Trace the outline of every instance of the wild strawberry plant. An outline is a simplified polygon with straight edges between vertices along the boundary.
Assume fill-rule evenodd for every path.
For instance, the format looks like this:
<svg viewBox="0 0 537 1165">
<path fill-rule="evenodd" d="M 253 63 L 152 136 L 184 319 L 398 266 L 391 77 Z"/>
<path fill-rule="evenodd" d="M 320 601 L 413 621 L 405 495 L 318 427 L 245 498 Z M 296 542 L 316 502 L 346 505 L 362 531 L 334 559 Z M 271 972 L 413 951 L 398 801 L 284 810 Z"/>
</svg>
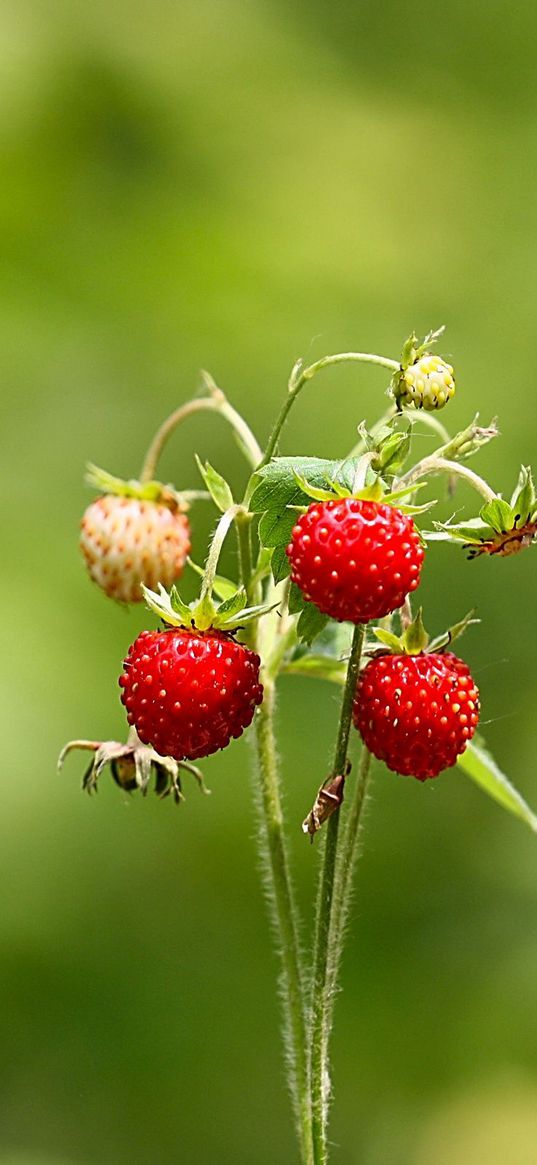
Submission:
<svg viewBox="0 0 537 1165">
<path fill-rule="evenodd" d="M 205 393 L 178 408 L 160 427 L 148 451 L 139 480 L 125 482 L 90 465 L 89 481 L 99 492 L 81 522 L 81 548 L 91 577 L 108 596 L 124 602 L 145 602 L 160 624 L 142 632 L 126 652 L 119 682 L 130 728 L 126 742 L 73 740 L 63 749 L 59 763 L 75 747 L 91 753 L 82 786 L 92 793 L 106 765 L 122 790 L 147 792 L 152 780 L 156 795 L 182 801 L 182 776 L 186 772 L 205 788 L 198 761 L 229 744 L 251 726 L 256 738 L 255 778 L 261 822 L 260 843 L 282 969 L 286 1061 L 300 1158 L 303 1165 L 324 1165 L 328 1160 L 327 1128 L 331 1096 L 329 1055 L 334 1000 L 372 754 L 394 773 L 426 781 L 455 766 L 536 832 L 537 819 L 476 736 L 480 695 L 467 665 L 450 648 L 475 620 L 471 613 L 430 640 L 420 610 L 412 611 L 411 598 L 419 588 L 423 562 L 434 540 L 446 539 L 476 555 L 511 556 L 537 538 L 537 500 L 530 470 L 523 467 L 509 502 L 466 464 L 497 433 L 495 422 L 483 428 L 477 417 L 452 437 L 437 416 L 456 392 L 453 367 L 431 352 L 442 330 L 420 340 L 411 335 L 399 360 L 355 351 L 328 356 L 309 366 L 298 360 L 291 373 L 287 393 L 265 448 L 210 378 L 205 376 Z M 311 841 L 320 832 L 317 903 L 308 957 L 304 952 L 289 858 L 277 758 L 274 717 L 277 682 L 282 673 L 330 681 L 341 688 L 341 706 L 330 771 L 311 800 L 302 828 Z M 390 374 L 387 408 L 371 430 L 359 423 L 354 449 L 338 451 L 332 459 L 279 456 L 280 435 L 294 403 L 313 378 L 330 366 L 352 362 L 376 366 Z M 204 490 L 183 492 L 154 478 L 162 448 L 177 426 L 199 411 L 222 417 L 232 428 L 249 469 L 243 498 L 238 501 L 218 470 L 196 458 Z M 434 502 L 420 503 L 420 489 L 433 480 L 452 492 L 461 478 L 478 494 L 479 510 L 462 523 L 423 520 Z M 202 570 L 190 558 L 189 505 L 208 499 L 221 514 Z M 239 578 L 231 581 L 217 571 L 223 543 L 232 530 L 237 541 Z M 439 443 L 433 453 L 413 462 L 413 436 L 425 424 Z M 201 575 L 199 599 L 184 602 L 176 585 L 187 567 Z M 355 776 L 349 758 L 353 724 L 363 744 Z M 195 559 L 204 558 L 203 548 L 194 546 Z"/>
</svg>

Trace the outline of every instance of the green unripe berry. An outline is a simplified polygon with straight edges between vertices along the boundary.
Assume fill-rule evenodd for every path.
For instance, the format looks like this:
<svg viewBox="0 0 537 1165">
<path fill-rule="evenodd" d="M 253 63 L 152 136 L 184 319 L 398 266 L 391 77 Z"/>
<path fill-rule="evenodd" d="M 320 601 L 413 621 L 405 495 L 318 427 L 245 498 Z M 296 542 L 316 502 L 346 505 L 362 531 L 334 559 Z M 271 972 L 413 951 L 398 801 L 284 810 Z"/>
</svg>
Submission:
<svg viewBox="0 0 537 1165">
<path fill-rule="evenodd" d="M 439 357 L 431 354 L 424 354 L 421 358 L 407 368 L 401 370 L 397 383 L 396 396 L 398 405 L 431 411 L 443 408 L 455 393 L 455 385 L 452 367 Z"/>
</svg>

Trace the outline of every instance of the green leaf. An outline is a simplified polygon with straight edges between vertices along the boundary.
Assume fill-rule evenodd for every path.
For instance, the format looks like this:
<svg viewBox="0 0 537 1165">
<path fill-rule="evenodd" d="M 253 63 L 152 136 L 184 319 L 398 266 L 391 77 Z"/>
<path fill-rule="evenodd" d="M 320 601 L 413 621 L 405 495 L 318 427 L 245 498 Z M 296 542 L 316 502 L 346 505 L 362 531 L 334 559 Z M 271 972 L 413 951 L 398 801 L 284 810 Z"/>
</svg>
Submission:
<svg viewBox="0 0 537 1165">
<path fill-rule="evenodd" d="M 207 462 L 204 465 L 196 453 L 196 462 L 201 475 L 210 494 L 218 509 L 224 514 L 234 503 L 234 499 L 230 487 L 224 478 Z"/>
<path fill-rule="evenodd" d="M 256 476 L 261 479 L 253 492 L 250 502 L 251 512 L 278 511 L 290 504 L 308 504 L 307 496 L 296 483 L 295 471 L 315 487 L 324 488 L 329 480 L 333 480 L 351 490 L 353 483 L 357 459 L 350 459 L 346 461 L 334 461 L 311 457 L 279 457 L 273 459 L 268 465 L 259 470 Z"/>
<path fill-rule="evenodd" d="M 290 614 L 295 614 L 301 612 L 304 608 L 307 602 L 301 590 L 295 583 L 291 583 L 289 594 L 289 598 L 288 605 Z"/>
<path fill-rule="evenodd" d="M 316 655 L 324 655 L 340 661 L 349 655 L 352 641 L 353 627 L 348 623 L 340 623 L 330 619 L 325 627 L 316 638 L 314 651 Z M 302 643 L 295 650 L 293 658 L 309 653 L 310 649 Z"/>
<path fill-rule="evenodd" d="M 259 536 L 262 546 L 269 548 L 279 546 L 285 546 L 290 542 L 292 531 L 299 517 L 296 512 L 285 507 L 280 511 L 267 511 L 263 513 L 259 523 Z"/>
<path fill-rule="evenodd" d="M 471 741 L 467 746 L 465 751 L 458 759 L 458 767 L 484 791 L 502 806 L 527 824 L 533 831 L 537 833 L 537 818 L 520 794 L 500 769 L 484 745 L 482 741 Z"/>
<path fill-rule="evenodd" d="M 272 572 L 275 583 L 279 583 L 285 579 L 289 573 L 289 561 L 287 557 L 285 544 L 273 548 L 272 554 L 270 562 Z"/>
<path fill-rule="evenodd" d="M 310 603 L 306 603 L 299 617 L 297 627 L 297 636 L 306 643 L 311 644 L 316 637 L 324 630 L 328 621 L 328 617 L 322 614 L 314 604 Z"/>
<path fill-rule="evenodd" d="M 497 497 L 492 501 L 485 504 L 480 511 L 479 516 L 483 522 L 491 526 L 495 532 L 501 533 L 513 529 L 515 515 L 512 508 L 504 499 Z"/>
</svg>

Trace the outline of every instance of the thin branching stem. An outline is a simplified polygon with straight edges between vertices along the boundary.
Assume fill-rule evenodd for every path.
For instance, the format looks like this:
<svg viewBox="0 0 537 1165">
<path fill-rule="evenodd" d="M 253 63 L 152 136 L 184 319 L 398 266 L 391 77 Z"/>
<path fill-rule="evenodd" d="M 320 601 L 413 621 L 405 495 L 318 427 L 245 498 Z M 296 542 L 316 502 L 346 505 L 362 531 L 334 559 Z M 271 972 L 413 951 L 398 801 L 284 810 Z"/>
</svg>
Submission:
<svg viewBox="0 0 537 1165">
<path fill-rule="evenodd" d="M 459 478 L 465 481 L 481 495 L 486 502 L 494 501 L 497 496 L 486 481 L 464 464 L 446 459 L 433 453 L 432 455 L 423 459 L 397 481 L 397 489 L 411 486 L 420 479 L 426 476 L 431 476 L 444 473 L 454 478 Z"/>
<path fill-rule="evenodd" d="M 230 404 L 222 391 L 214 387 L 209 396 L 192 399 L 171 413 L 159 428 L 152 441 L 145 457 L 140 476 L 141 483 L 154 480 L 158 463 L 164 447 L 170 436 L 187 418 L 200 412 L 209 411 L 221 416 L 233 429 L 251 468 L 254 469 L 262 459 L 262 451 L 255 437 L 244 419 Z"/>
<path fill-rule="evenodd" d="M 319 884 L 313 961 L 310 1046 L 311 1054 L 312 1121 L 315 1165 L 327 1165 L 327 1123 L 330 1089 L 328 1049 L 332 1010 L 334 953 L 332 948 L 337 939 L 334 929 L 334 896 L 340 813 L 336 812 L 328 820 Z M 352 717 L 352 708 L 358 677 L 366 626 L 357 624 L 354 632 L 342 701 L 334 757 L 332 775 L 342 774 L 345 770 Z"/>
<path fill-rule="evenodd" d="M 276 451 L 281 433 L 293 405 L 305 384 L 314 377 L 317 373 L 325 368 L 342 363 L 350 363 L 355 362 L 373 364 L 388 369 L 393 372 L 398 370 L 400 366 L 398 362 L 389 358 L 367 353 L 346 352 L 326 356 L 321 358 L 309 366 L 304 368 L 301 361 L 297 362 L 292 371 L 288 387 L 288 392 L 272 431 L 261 462 L 259 468 L 268 463 Z"/>
</svg>

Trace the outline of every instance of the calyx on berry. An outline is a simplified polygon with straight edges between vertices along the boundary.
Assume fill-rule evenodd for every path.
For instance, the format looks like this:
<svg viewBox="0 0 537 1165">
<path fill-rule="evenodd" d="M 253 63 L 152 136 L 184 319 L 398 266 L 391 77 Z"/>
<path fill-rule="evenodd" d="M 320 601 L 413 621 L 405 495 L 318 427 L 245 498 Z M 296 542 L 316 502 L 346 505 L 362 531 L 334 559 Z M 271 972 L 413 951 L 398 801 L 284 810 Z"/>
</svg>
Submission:
<svg viewBox="0 0 537 1165">
<path fill-rule="evenodd" d="M 363 456 L 358 463 L 353 489 L 332 480 L 328 481 L 326 489 L 313 486 L 298 472 L 294 471 L 294 477 L 302 492 L 315 501 L 329 501 L 349 498 L 395 506 L 402 513 L 412 515 L 426 512 L 436 504 L 434 500 L 419 506 L 413 504 L 405 503 L 403 499 L 425 486 L 426 482 L 415 483 L 399 490 L 390 490 L 385 487 L 380 476 L 369 472 L 371 464 L 375 460 L 376 452 L 370 451 Z M 306 512 L 306 506 L 292 506 L 302 513 Z M 365 484 L 369 477 L 369 484 Z"/>
<path fill-rule="evenodd" d="M 154 778 L 154 792 L 161 800 L 171 794 L 176 804 L 184 800 L 181 781 L 181 770 L 186 771 L 194 777 L 203 793 L 211 792 L 206 787 L 200 770 L 190 763 L 159 755 L 154 749 L 140 741 L 135 730 L 131 728 L 127 743 L 112 741 L 99 742 L 81 739 L 71 741 L 64 746 L 58 760 L 58 770 L 60 771 L 68 754 L 74 750 L 88 751 L 92 753 L 91 761 L 83 776 L 82 789 L 90 794 L 98 791 L 98 779 L 108 764 L 112 777 L 118 786 L 129 793 L 139 789 L 145 797 L 153 774 Z"/>
<path fill-rule="evenodd" d="M 428 541 L 443 540 L 463 544 L 470 559 L 483 555 L 510 556 L 519 552 L 537 539 L 537 500 L 531 468 L 522 466 L 517 483 L 509 503 L 499 495 L 482 507 L 477 518 L 470 519 L 465 523 L 434 523 L 435 530 L 424 534 Z"/>
<path fill-rule="evenodd" d="M 184 512 L 188 510 L 191 497 L 200 495 L 195 491 L 177 492 L 173 486 L 164 484 L 156 480 L 142 482 L 136 479 L 124 480 L 113 475 L 91 463 L 88 463 L 85 479 L 87 483 L 97 489 L 100 493 L 158 503 L 168 506 L 173 511 L 180 510 Z"/>
<path fill-rule="evenodd" d="M 455 394 L 455 384 L 452 366 L 429 351 L 445 330 L 441 328 L 436 331 L 430 332 L 421 343 L 415 334 L 411 335 L 404 345 L 400 369 L 393 375 L 390 392 L 395 401 L 398 411 L 402 411 L 403 406 L 430 411 L 442 409 Z"/>
<path fill-rule="evenodd" d="M 232 596 L 216 604 L 210 593 L 202 593 L 199 599 L 190 604 L 184 602 L 175 586 L 168 592 L 160 583 L 158 593 L 142 586 L 143 594 L 148 607 L 158 615 L 168 626 L 205 631 L 212 629 L 231 633 L 236 631 L 274 608 L 274 605 L 262 604 L 248 607 L 246 592 L 242 587 L 237 588 Z"/>
<path fill-rule="evenodd" d="M 373 633 L 379 642 L 393 654 L 414 655 L 440 652 L 450 645 L 458 638 L 471 626 L 480 623 L 479 619 L 475 618 L 475 610 L 471 611 L 458 622 L 447 629 L 432 640 L 426 630 L 423 621 L 422 609 L 420 608 L 414 618 L 406 627 L 400 636 L 392 632 L 379 627 L 372 627 Z"/>
</svg>

